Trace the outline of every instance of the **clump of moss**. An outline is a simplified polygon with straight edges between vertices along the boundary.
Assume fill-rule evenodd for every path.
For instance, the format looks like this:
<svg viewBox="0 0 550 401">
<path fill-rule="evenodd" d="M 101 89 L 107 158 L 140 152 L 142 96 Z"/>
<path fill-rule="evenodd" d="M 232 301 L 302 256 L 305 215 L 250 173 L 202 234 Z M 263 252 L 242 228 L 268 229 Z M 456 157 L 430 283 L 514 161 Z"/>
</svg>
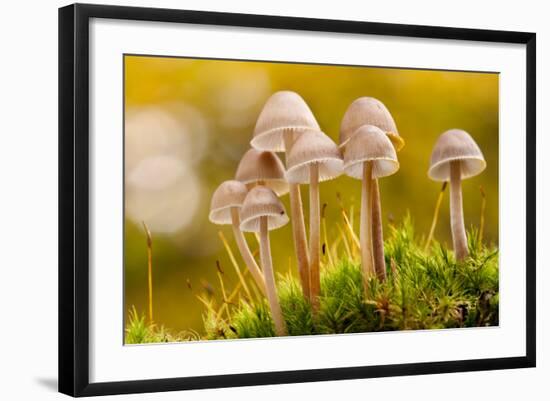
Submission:
<svg viewBox="0 0 550 401">
<path fill-rule="evenodd" d="M 324 264 L 321 279 L 320 309 L 318 315 L 314 317 L 309 303 L 304 299 L 298 280 L 289 274 L 279 277 L 278 288 L 281 304 L 290 335 L 332 334 L 425 329 L 434 329 L 491 326 L 498 325 L 498 249 L 480 244 L 476 230 L 470 230 L 470 258 L 460 263 L 456 261 L 453 254 L 440 244 L 434 242 L 427 253 L 415 238 L 412 221 L 408 216 L 399 227 L 392 227 L 385 249 L 388 280 L 382 282 L 371 278 L 365 291 L 359 261 L 348 257 L 341 258 L 332 265 Z M 224 333 L 223 338 L 247 338 L 270 337 L 275 334 L 266 300 L 250 301 L 242 300 L 227 319 L 223 319 L 223 324 L 232 328 Z M 207 338 L 222 338 L 219 334 L 219 324 L 206 324 Z"/>
<path fill-rule="evenodd" d="M 463 262 L 456 262 L 453 253 L 434 240 L 426 251 L 421 240 L 415 236 L 413 224 L 409 216 L 398 226 L 391 226 L 385 245 L 387 280 L 381 283 L 377 278 L 371 279 L 365 289 L 361 270 L 358 249 L 354 247 L 351 229 L 348 238 L 340 238 L 338 242 L 343 246 L 322 247 L 327 250 L 322 260 L 320 305 L 319 312 L 314 316 L 309 302 L 304 298 L 298 278 L 289 273 L 278 276 L 277 285 L 281 306 L 290 336 L 328 334 L 375 332 L 406 330 L 496 326 L 499 318 L 498 249 L 494 246 L 481 243 L 477 230 L 473 228 L 468 232 L 470 257 Z M 172 335 L 162 328 L 147 325 L 144 318 L 140 318 L 134 309 L 131 313 L 126 332 L 126 343 L 181 341 L 205 339 L 256 338 L 276 336 L 267 301 L 261 297 L 250 298 L 243 294 L 230 303 L 221 301 L 218 310 L 213 296 L 207 301 L 201 298 L 206 310 L 203 316 L 205 334 L 187 333 Z"/>
<path fill-rule="evenodd" d="M 172 342 L 194 340 L 199 340 L 200 336 L 194 332 L 186 332 L 175 335 L 172 334 L 162 326 L 157 326 L 153 323 L 147 323 L 145 316 L 138 313 L 135 307 L 132 307 L 129 313 L 125 331 L 125 344 L 161 343 L 166 342 Z"/>
</svg>

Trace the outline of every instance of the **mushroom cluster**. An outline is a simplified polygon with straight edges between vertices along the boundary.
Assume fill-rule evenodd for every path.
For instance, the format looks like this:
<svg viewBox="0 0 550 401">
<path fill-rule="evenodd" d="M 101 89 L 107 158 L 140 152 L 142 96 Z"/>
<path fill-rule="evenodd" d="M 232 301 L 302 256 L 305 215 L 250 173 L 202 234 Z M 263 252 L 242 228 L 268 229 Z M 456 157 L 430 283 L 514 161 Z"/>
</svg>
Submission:
<svg viewBox="0 0 550 401">
<path fill-rule="evenodd" d="M 309 184 L 309 206 L 310 210 L 309 229 L 309 253 L 310 257 L 309 274 L 310 299 L 314 312 L 319 309 L 320 281 L 320 215 L 319 182 L 329 180 L 341 175 L 343 168 L 343 161 L 338 147 L 329 137 L 319 130 L 310 130 L 304 132 L 295 142 L 288 154 L 286 178 L 292 184 Z"/>
<path fill-rule="evenodd" d="M 399 134 L 393 118 L 389 111 L 383 103 L 377 99 L 370 97 L 361 97 L 352 102 L 346 111 L 342 120 L 340 128 L 340 146 L 346 153 L 346 149 L 356 145 L 347 146 L 359 128 L 365 125 L 375 126 L 379 129 L 386 135 L 387 135 L 396 151 L 401 150 L 405 143 Z M 381 202 L 377 177 L 374 177 L 372 184 L 372 201 L 368 205 L 372 204 L 372 224 L 366 224 L 364 220 L 371 217 L 362 214 L 361 220 L 363 223 L 365 231 L 368 227 L 372 227 L 372 239 L 374 256 L 373 256 L 376 273 L 380 280 L 385 280 L 386 276 L 382 222 Z M 367 235 L 366 231 L 363 235 Z"/>
<path fill-rule="evenodd" d="M 375 229 L 379 221 L 374 222 L 373 216 L 374 190 L 374 183 L 377 179 L 394 174 L 399 168 L 396 152 L 390 140 L 381 129 L 373 125 L 364 125 L 358 128 L 346 144 L 344 154 L 344 168 L 347 175 L 362 181 L 360 220 L 360 240 L 362 267 L 365 281 L 376 275 L 384 281 L 386 268 L 384 260 L 382 260 L 382 267 L 376 266 L 374 260 L 373 233 L 381 233 L 381 228 Z M 379 240 L 383 248 L 383 238 Z"/>
<path fill-rule="evenodd" d="M 250 143 L 252 147 L 260 150 L 276 152 L 282 152 L 286 153 L 288 168 L 288 154 L 298 137 L 306 131 L 310 130 L 319 131 L 320 128 L 312 112 L 304 100 L 297 93 L 290 91 L 280 91 L 275 93 L 268 99 L 259 116 L 254 130 L 253 137 Z M 302 287 L 305 297 L 311 297 L 310 286 L 309 257 L 303 210 L 299 184 L 291 183 L 289 187 L 290 204 L 294 244 L 298 265 L 299 274 Z"/>
<path fill-rule="evenodd" d="M 215 224 L 223 225 L 226 224 L 231 224 L 236 242 L 241 256 L 260 290 L 266 294 L 265 283 L 262 273 L 253 256 L 241 230 L 240 211 L 243 205 L 248 192 L 247 188 L 242 182 L 234 180 L 224 181 L 217 189 L 212 196 L 209 220 Z"/>
<path fill-rule="evenodd" d="M 266 102 L 258 118 L 250 143 L 251 147 L 242 157 L 235 173 L 235 179 L 223 182 L 213 193 L 209 219 L 215 224 L 230 224 L 241 256 L 257 286 L 267 298 L 277 335 L 286 335 L 287 331 L 277 292 L 268 232 L 291 222 L 294 247 L 300 281 L 304 297 L 310 301 L 314 315 L 320 311 L 320 202 L 319 183 L 336 178 L 344 174 L 361 181 L 360 238 L 362 272 L 366 290 L 370 279 L 385 280 L 387 267 L 385 261 L 379 179 L 396 173 L 399 169 L 397 154 L 405 144 L 399 134 L 393 117 L 383 103 L 371 97 L 361 97 L 352 102 L 344 114 L 340 127 L 339 146 L 323 132 L 308 105 L 296 92 L 282 91 L 273 94 Z M 450 181 L 451 195 L 451 224 L 454 248 L 457 260 L 464 260 L 468 254 L 462 207 L 461 180 L 479 174 L 485 167 L 483 155 L 473 139 L 464 131 L 454 129 L 441 135 L 432 153 L 429 175 L 433 180 Z M 260 267 L 256 261 L 242 232 L 253 232 L 260 236 Z M 309 185 L 309 243 L 306 231 L 300 185 Z M 279 197 L 289 194 L 290 212 L 288 217 Z M 276 152 L 285 153 L 285 163 L 277 156 Z"/>
</svg>

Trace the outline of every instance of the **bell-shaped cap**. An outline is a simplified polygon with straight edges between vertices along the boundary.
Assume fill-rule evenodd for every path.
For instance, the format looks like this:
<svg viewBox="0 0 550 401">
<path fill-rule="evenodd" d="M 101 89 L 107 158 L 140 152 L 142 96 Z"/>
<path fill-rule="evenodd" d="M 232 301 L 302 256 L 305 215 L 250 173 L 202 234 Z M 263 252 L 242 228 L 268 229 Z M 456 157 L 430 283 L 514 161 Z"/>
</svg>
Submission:
<svg viewBox="0 0 550 401">
<path fill-rule="evenodd" d="M 394 174 L 399 168 L 399 164 L 394 146 L 385 133 L 378 127 L 371 125 L 365 125 L 357 129 L 355 133 L 349 140 L 344 151 L 344 169 L 346 174 L 351 177 L 358 179 L 363 179 L 363 163 L 369 161 L 373 163 L 372 178 L 380 178 Z"/>
<path fill-rule="evenodd" d="M 304 184 L 310 182 L 309 166 L 315 163 L 318 165 L 319 181 L 324 181 L 332 179 L 342 174 L 343 170 L 343 164 L 342 157 L 337 145 L 327 135 L 320 131 L 309 130 L 301 134 L 295 142 L 287 156 L 287 168 L 286 177 L 288 182 Z"/>
<path fill-rule="evenodd" d="M 231 212 L 231 208 L 236 207 L 240 208 L 242 206 L 248 191 L 245 184 L 239 181 L 233 180 L 223 181 L 215 191 L 212 196 L 209 216 L 209 220 L 213 223 L 222 225 L 225 224 L 232 224 Z"/>
<path fill-rule="evenodd" d="M 264 151 L 253 149 L 249 149 L 242 157 L 236 172 L 235 179 L 245 184 L 255 184 L 260 183 L 274 190 L 279 197 L 289 192 L 289 186 L 285 179 L 285 169 L 283 163 L 275 153 L 268 151 Z"/>
<path fill-rule="evenodd" d="M 480 149 L 474 140 L 466 131 L 459 129 L 452 129 L 441 134 L 436 143 L 432 152 L 428 174 L 431 179 L 437 181 L 446 181 L 450 180 L 450 163 L 453 161 L 461 161 L 461 179 L 464 179 L 475 176 L 482 172 L 486 167 L 486 162 Z"/>
<path fill-rule="evenodd" d="M 364 125 L 372 125 L 381 129 L 389 138 L 397 151 L 401 150 L 404 145 L 404 141 L 399 134 L 394 120 L 391 114 L 385 105 L 377 99 L 370 97 L 361 97 L 352 102 L 346 111 L 341 122 L 340 131 L 340 147 L 344 147 L 358 128 Z"/>
<path fill-rule="evenodd" d="M 240 227 L 241 231 L 250 232 L 260 232 L 260 219 L 266 216 L 268 224 L 268 230 L 274 230 L 288 223 L 289 219 L 286 213 L 284 206 L 279 199 L 273 190 L 264 186 L 257 186 L 250 190 L 246 197 L 240 212 L 240 217 L 241 223 Z"/>
<path fill-rule="evenodd" d="M 260 150 L 266 150 L 276 152 L 281 152 L 285 151 L 284 136 L 285 131 L 292 131 L 295 140 L 297 135 L 305 130 L 312 129 L 320 130 L 319 126 L 312 112 L 304 100 L 297 93 L 290 91 L 280 91 L 273 94 L 266 102 L 259 116 L 256 124 L 251 142 L 251 146 Z"/>
</svg>

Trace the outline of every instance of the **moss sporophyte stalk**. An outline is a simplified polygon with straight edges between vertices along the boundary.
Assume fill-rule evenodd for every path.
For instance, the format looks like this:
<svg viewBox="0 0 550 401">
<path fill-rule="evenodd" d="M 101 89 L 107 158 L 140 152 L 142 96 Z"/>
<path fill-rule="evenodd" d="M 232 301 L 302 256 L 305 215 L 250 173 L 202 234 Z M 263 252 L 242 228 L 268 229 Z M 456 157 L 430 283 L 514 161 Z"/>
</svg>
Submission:
<svg viewBox="0 0 550 401">
<path fill-rule="evenodd" d="M 339 147 L 323 132 L 305 101 L 295 92 L 283 91 L 270 96 L 259 116 L 251 141 L 252 148 L 241 159 L 234 180 L 225 181 L 213 192 L 209 217 L 213 224 L 231 224 L 237 249 L 244 264 L 244 270 L 234 254 L 232 246 L 220 230 L 219 237 L 239 280 L 232 290 L 226 282 L 224 269 L 216 262 L 218 285 L 202 282 L 203 291 L 196 291 L 188 280 L 188 286 L 203 309 L 204 330 L 175 333 L 152 322 L 152 239 L 146 225 L 149 280 L 149 323 L 133 308 L 129 311 L 125 342 L 130 343 L 351 333 L 492 326 L 498 325 L 499 313 L 498 248 L 483 242 L 484 219 L 486 196 L 482 188 L 480 225 L 466 232 L 462 206 L 462 180 L 481 173 L 486 165 L 482 152 L 469 134 L 462 130 L 449 130 L 440 135 L 432 153 L 429 172 L 430 179 L 444 182 L 436 202 L 432 224 L 427 238 L 415 236 L 413 222 L 409 215 L 398 225 L 389 224 L 389 236 L 384 240 L 382 226 L 382 209 L 378 180 L 399 172 L 398 152 L 404 145 L 390 112 L 379 100 L 367 97 L 359 98 L 350 105 L 342 120 Z M 329 221 L 326 217 L 327 203 L 321 203 L 319 183 L 344 174 L 362 181 L 358 237 L 355 230 L 354 203 L 346 206 L 338 193 L 341 220 Z M 272 257 L 269 232 L 285 225 L 291 217 L 295 255 L 289 259 L 289 272 L 276 275 Z M 447 182 L 450 182 L 450 209 L 453 253 L 433 237 Z M 299 186 L 309 184 L 309 248 Z M 255 232 L 258 249 L 252 250 L 242 232 Z M 290 217 L 278 197 L 290 192 Z M 285 151 L 286 168 L 276 154 Z"/>
</svg>

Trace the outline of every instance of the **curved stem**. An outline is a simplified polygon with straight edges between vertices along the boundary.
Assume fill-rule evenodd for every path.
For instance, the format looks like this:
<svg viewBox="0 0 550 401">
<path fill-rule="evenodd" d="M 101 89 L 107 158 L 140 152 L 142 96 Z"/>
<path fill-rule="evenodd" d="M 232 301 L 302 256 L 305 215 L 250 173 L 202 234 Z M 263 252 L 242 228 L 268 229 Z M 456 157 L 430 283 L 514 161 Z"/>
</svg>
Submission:
<svg viewBox="0 0 550 401">
<path fill-rule="evenodd" d="M 464 224 L 462 198 L 461 185 L 461 168 L 460 161 L 452 161 L 450 165 L 450 202 L 451 226 L 453 243 L 456 259 L 460 261 L 464 260 L 468 255 L 467 239 Z"/>
<path fill-rule="evenodd" d="M 238 208 L 235 207 L 231 208 L 231 213 L 233 233 L 239 250 L 244 261 L 258 287 L 265 296 L 266 294 L 265 282 L 261 271 L 250 250 L 242 232 L 239 227 L 240 225 L 240 220 Z"/>
<path fill-rule="evenodd" d="M 153 321 L 153 289 L 152 266 L 152 237 L 150 231 L 144 221 L 143 224 L 145 230 L 147 241 L 147 251 L 148 273 L 148 299 L 149 321 L 152 325 Z"/>
<path fill-rule="evenodd" d="M 386 278 L 386 270 L 384 250 L 383 229 L 380 195 L 378 180 L 373 178 L 372 209 L 373 253 L 375 270 L 379 280 L 383 282 Z"/>
<path fill-rule="evenodd" d="M 328 260 L 329 265 L 333 266 L 334 262 L 330 245 L 328 241 L 327 231 L 326 214 L 326 209 L 327 205 L 325 202 L 321 210 L 321 224 L 323 236 L 323 241 L 325 248 L 323 255 L 324 254 L 326 253 Z"/>
<path fill-rule="evenodd" d="M 439 214 L 440 209 L 444 194 L 447 184 L 446 180 L 442 186 L 437 199 L 431 226 L 424 248 L 424 251 L 427 252 L 434 235 L 435 229 L 437 225 Z"/>
<path fill-rule="evenodd" d="M 361 200 L 360 238 L 362 267 L 365 284 L 365 291 L 367 288 L 368 280 L 375 275 L 373 262 L 372 241 L 372 162 L 366 161 L 363 165 L 362 191 Z"/>
<path fill-rule="evenodd" d="M 478 242 L 478 246 L 481 247 L 483 242 L 483 237 L 485 222 L 486 199 L 486 197 L 485 192 L 482 186 L 479 187 L 482 200 L 481 201 L 480 222 L 479 229 Z"/>
<path fill-rule="evenodd" d="M 314 312 L 318 311 L 319 307 L 320 281 L 320 222 L 318 168 L 318 164 L 314 163 L 309 166 L 310 180 L 309 194 L 310 198 L 310 253 L 310 283 L 311 301 Z"/>
<path fill-rule="evenodd" d="M 293 238 L 295 249 L 300 279 L 304 295 L 308 300 L 310 297 L 310 281 L 308 248 L 302 203 L 300 189 L 300 185 L 289 183 L 289 192 L 291 215 L 291 221 L 293 233 Z M 285 131 L 284 135 L 285 149 L 285 153 L 289 151 L 293 143 L 293 135 L 291 131 Z"/>
<path fill-rule="evenodd" d="M 275 281 L 272 263 L 269 237 L 267 217 L 264 216 L 260 218 L 260 250 L 261 260 L 266 286 L 267 294 L 272 316 L 274 321 L 276 334 L 279 336 L 283 336 L 287 334 L 286 329 L 286 325 L 284 321 L 275 286 Z"/>
</svg>

